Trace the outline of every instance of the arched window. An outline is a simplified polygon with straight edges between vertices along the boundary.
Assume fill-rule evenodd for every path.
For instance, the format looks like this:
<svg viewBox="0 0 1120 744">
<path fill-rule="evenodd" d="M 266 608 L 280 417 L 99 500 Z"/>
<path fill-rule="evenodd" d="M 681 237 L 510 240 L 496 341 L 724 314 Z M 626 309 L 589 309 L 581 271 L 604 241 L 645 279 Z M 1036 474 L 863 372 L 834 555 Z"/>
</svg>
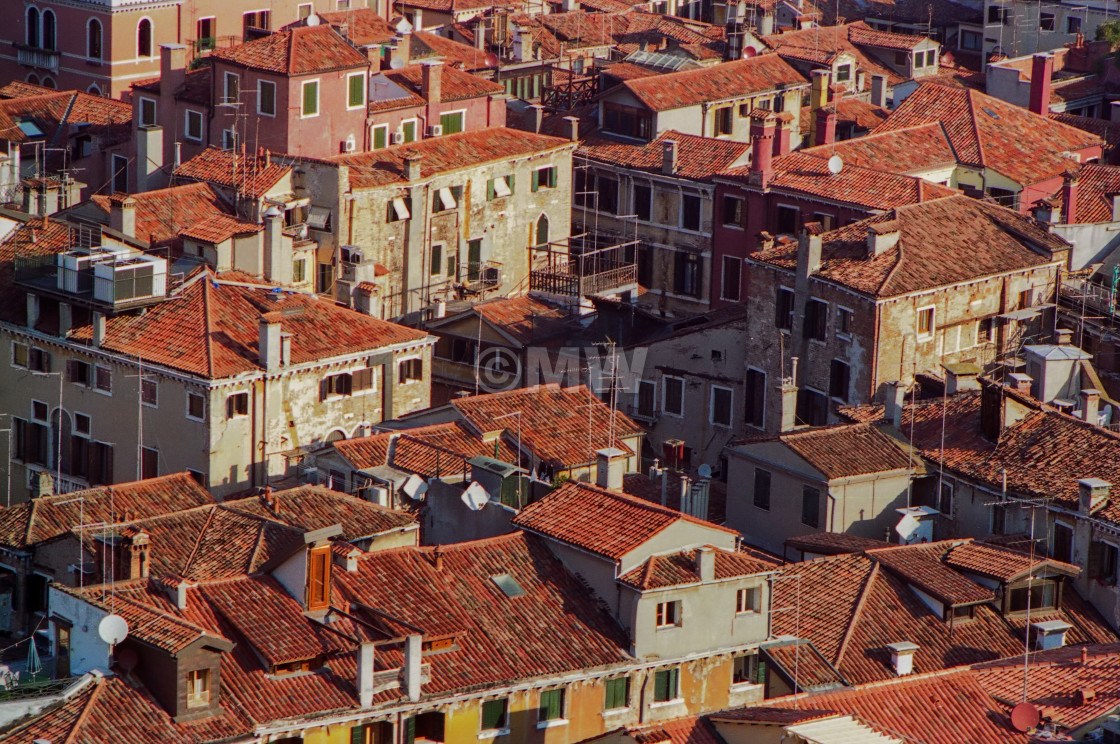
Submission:
<svg viewBox="0 0 1120 744">
<path fill-rule="evenodd" d="M 98 96 L 102 95 L 100 88 L 95 84 L 93 84 L 87 89 L 87 93 L 91 95 Z"/>
<path fill-rule="evenodd" d="M 536 225 L 536 236 L 535 245 L 546 245 L 549 241 L 549 222 L 547 216 L 543 214 L 538 218 Z"/>
<path fill-rule="evenodd" d="M 35 85 L 39 85 L 40 81 L 38 76 L 34 73 L 30 73 L 26 78 L 26 82 Z"/>
<path fill-rule="evenodd" d="M 50 9 L 43 11 L 42 18 L 42 48 L 52 51 L 57 49 L 56 17 Z"/>
<path fill-rule="evenodd" d="M 40 14 L 37 8 L 31 7 L 27 9 L 27 27 L 26 42 L 28 46 L 39 47 L 40 43 Z"/>
<path fill-rule="evenodd" d="M 152 24 L 150 20 L 146 18 L 140 21 L 138 26 L 137 43 L 137 53 L 139 57 L 148 57 L 152 56 Z"/>
<path fill-rule="evenodd" d="M 56 89 L 56 84 L 54 80 L 50 77 L 44 77 L 40 84 L 45 87 L 52 89 Z"/>
<path fill-rule="evenodd" d="M 326 438 L 326 442 L 330 443 L 338 441 L 345 440 L 346 436 L 345 432 L 336 429 L 330 432 Z"/>
<path fill-rule="evenodd" d="M 102 26 L 99 20 L 95 19 L 90 19 L 87 26 L 87 57 L 98 60 L 102 59 Z"/>
</svg>

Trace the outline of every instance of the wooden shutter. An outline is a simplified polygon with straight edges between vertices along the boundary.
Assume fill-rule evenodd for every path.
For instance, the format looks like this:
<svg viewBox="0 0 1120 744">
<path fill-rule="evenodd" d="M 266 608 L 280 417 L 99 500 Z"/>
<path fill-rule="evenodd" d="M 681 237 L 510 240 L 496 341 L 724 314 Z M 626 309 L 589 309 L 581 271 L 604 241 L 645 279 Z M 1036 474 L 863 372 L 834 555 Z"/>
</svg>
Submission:
<svg viewBox="0 0 1120 744">
<path fill-rule="evenodd" d="M 367 368 L 358 370 L 352 373 L 351 383 L 353 391 L 367 390 L 372 388 L 373 373 L 372 369 Z"/>
<path fill-rule="evenodd" d="M 309 551 L 308 564 L 308 599 L 307 603 L 308 609 L 323 609 L 329 604 L 330 593 L 329 589 L 330 575 L 330 550 L 320 548 Z"/>
<path fill-rule="evenodd" d="M 321 380 L 319 385 L 320 389 L 320 401 L 325 401 L 331 392 L 331 383 L 329 377 Z"/>
<path fill-rule="evenodd" d="M 352 727 L 350 731 L 350 740 L 351 744 L 366 744 L 367 740 L 367 736 L 366 734 L 370 727 L 369 725 L 360 725 L 360 724 Z"/>
<path fill-rule="evenodd" d="M 1091 541 L 1089 548 L 1087 567 L 1090 578 L 1097 578 L 1102 575 L 1103 557 L 1103 544 L 1098 541 Z"/>
<path fill-rule="evenodd" d="M 540 180 L 541 170 L 534 170 L 532 174 L 532 186 L 531 188 L 532 192 L 537 192 L 540 187 Z"/>
<path fill-rule="evenodd" d="M 413 717 L 406 718 L 403 725 L 402 740 L 403 740 L 402 744 L 414 744 L 415 740 L 416 726 L 416 719 L 414 715 Z"/>
</svg>

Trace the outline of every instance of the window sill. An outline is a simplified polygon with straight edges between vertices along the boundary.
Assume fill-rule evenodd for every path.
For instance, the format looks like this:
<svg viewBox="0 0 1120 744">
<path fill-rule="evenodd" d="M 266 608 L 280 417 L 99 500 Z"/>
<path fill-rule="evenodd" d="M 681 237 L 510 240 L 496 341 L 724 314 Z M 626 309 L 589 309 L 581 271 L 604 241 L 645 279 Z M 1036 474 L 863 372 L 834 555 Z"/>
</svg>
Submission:
<svg viewBox="0 0 1120 744">
<path fill-rule="evenodd" d="M 510 728 L 503 728 L 499 729 L 481 730 L 477 737 L 479 740 L 488 739 L 508 735 L 510 732 Z"/>
<path fill-rule="evenodd" d="M 565 726 L 569 723 L 568 719 L 560 718 L 562 719 L 553 719 L 545 721 L 539 721 L 536 726 L 537 729 L 545 729 Z"/>
<path fill-rule="evenodd" d="M 607 709 L 601 712 L 604 718 L 611 717 L 620 716 L 624 714 L 630 713 L 631 709 L 628 705 L 627 707 Z"/>
<path fill-rule="evenodd" d="M 655 709 L 664 708 L 676 705 L 683 705 L 685 701 L 681 698 L 678 697 L 667 701 L 657 702 L 653 702 L 649 705 L 651 709 Z"/>
<path fill-rule="evenodd" d="M 762 688 L 764 685 L 759 683 L 747 682 L 742 682 L 738 683 L 731 683 L 730 692 L 735 693 L 751 691 Z"/>
<path fill-rule="evenodd" d="M 656 626 L 656 632 L 670 631 L 675 630 L 681 629 L 683 626 L 680 624 L 671 624 L 673 625 Z"/>
</svg>

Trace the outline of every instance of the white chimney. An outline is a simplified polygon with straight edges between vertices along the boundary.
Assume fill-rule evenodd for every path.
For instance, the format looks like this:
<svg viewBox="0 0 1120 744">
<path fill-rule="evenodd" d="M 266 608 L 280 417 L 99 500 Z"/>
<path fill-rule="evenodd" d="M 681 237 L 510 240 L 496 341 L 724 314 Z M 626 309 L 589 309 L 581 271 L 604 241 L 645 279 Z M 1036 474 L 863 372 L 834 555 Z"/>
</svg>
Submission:
<svg viewBox="0 0 1120 744">
<path fill-rule="evenodd" d="M 273 205 L 264 212 L 264 267 L 265 279 L 270 282 L 281 285 L 290 285 L 292 281 L 292 263 L 291 258 L 283 248 L 283 212 Z"/>
<path fill-rule="evenodd" d="M 92 316 L 92 330 L 93 334 L 92 343 L 95 348 L 100 348 L 104 342 L 106 334 L 106 316 L 102 313 L 98 312 L 94 312 Z"/>
<path fill-rule="evenodd" d="M 268 372 L 276 371 L 280 366 L 281 356 L 281 315 L 277 312 L 269 312 L 261 316 L 259 322 L 258 356 L 260 365 Z"/>
<path fill-rule="evenodd" d="M 905 676 L 913 673 L 913 656 L 920 647 L 916 644 L 906 641 L 889 644 L 885 647 L 890 650 L 892 666 L 897 676 Z"/>
<path fill-rule="evenodd" d="M 702 582 L 710 582 L 715 580 L 715 549 L 710 546 L 703 546 L 698 549 L 696 559 L 698 572 Z"/>
<path fill-rule="evenodd" d="M 1074 626 L 1059 619 L 1032 623 L 1031 630 L 1033 634 L 1036 650 L 1046 650 L 1059 648 L 1065 645 L 1066 632 Z"/>
<path fill-rule="evenodd" d="M 678 168 L 678 143 L 674 140 L 667 140 L 662 143 L 663 152 L 662 165 L 661 169 L 664 174 L 671 175 L 676 173 Z"/>
<path fill-rule="evenodd" d="M 867 232 L 867 244 L 869 257 L 875 257 L 895 247 L 899 241 L 901 234 L 896 219 L 888 222 L 870 225 Z"/>
<path fill-rule="evenodd" d="M 1095 389 L 1083 389 L 1080 393 L 1080 398 L 1082 419 L 1087 422 L 1093 424 L 1097 424 L 1098 420 L 1100 393 Z"/>
<path fill-rule="evenodd" d="M 626 453 L 616 448 L 610 447 L 596 451 L 596 483 L 601 488 L 617 491 L 621 491 L 623 487 L 623 479 L 627 458 Z"/>
<path fill-rule="evenodd" d="M 419 701 L 422 683 L 421 675 L 422 655 L 422 636 L 418 634 L 408 635 L 406 642 L 404 671 L 405 681 L 405 691 L 407 699 L 412 702 Z"/>
<path fill-rule="evenodd" d="M 372 642 L 363 642 L 360 646 L 357 659 L 356 682 L 361 707 L 367 708 L 372 706 L 374 688 L 373 679 L 374 675 L 375 647 Z"/>
<path fill-rule="evenodd" d="M 1087 478 L 1078 480 L 1079 492 L 1079 512 L 1085 515 L 1090 515 L 1102 506 L 1109 499 L 1111 486 L 1109 482 L 1096 478 Z"/>
<path fill-rule="evenodd" d="M 110 210 L 110 227 L 115 230 L 128 237 L 136 237 L 136 226 L 135 222 L 136 202 L 132 197 L 126 197 L 118 203 L 113 203 Z"/>
</svg>

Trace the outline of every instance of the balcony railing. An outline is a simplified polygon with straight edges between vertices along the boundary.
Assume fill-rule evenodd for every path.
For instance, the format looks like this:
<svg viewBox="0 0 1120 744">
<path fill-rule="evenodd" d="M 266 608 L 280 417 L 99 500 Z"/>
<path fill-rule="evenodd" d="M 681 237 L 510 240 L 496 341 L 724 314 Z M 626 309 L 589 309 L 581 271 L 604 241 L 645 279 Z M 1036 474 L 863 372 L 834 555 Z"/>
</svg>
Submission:
<svg viewBox="0 0 1120 744">
<path fill-rule="evenodd" d="M 535 270 L 530 273 L 530 290 L 572 297 L 584 297 L 603 293 L 637 282 L 637 264 L 626 263 L 604 268 L 600 265 L 600 270 L 594 273 L 586 273 L 581 276 L 574 260 L 566 271 L 548 270 Z"/>
<path fill-rule="evenodd" d="M 503 278 L 503 266 L 501 262 L 493 261 L 483 261 L 479 262 L 469 262 L 459 268 L 459 281 L 464 285 L 464 289 L 469 292 L 482 292 L 496 289 L 501 286 Z"/>
<path fill-rule="evenodd" d="M 17 45 L 17 59 L 19 64 L 52 72 L 57 74 L 59 69 L 60 52 L 22 45 Z"/>
</svg>

